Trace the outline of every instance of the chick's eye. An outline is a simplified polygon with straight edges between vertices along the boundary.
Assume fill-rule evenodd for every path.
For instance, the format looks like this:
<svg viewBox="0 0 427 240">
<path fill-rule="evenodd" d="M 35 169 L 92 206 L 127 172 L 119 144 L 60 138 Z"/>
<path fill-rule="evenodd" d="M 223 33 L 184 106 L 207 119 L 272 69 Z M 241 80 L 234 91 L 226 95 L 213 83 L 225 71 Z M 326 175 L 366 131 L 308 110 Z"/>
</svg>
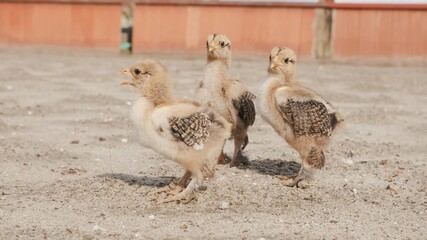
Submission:
<svg viewBox="0 0 427 240">
<path fill-rule="evenodd" d="M 283 61 L 287 64 L 289 63 L 289 58 L 287 58 Z"/>
<path fill-rule="evenodd" d="M 225 46 L 225 42 L 221 41 L 219 43 L 221 47 L 224 47 Z"/>
<path fill-rule="evenodd" d="M 136 75 L 137 75 L 141 74 L 141 70 L 139 69 L 135 69 L 134 71 Z"/>
</svg>

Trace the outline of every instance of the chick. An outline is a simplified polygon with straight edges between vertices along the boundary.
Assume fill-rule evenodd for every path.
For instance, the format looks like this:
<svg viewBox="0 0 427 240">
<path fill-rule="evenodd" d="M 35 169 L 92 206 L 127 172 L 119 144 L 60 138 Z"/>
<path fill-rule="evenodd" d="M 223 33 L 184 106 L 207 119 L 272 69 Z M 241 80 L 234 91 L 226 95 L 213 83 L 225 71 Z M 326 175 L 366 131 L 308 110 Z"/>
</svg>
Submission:
<svg viewBox="0 0 427 240">
<path fill-rule="evenodd" d="M 254 103 L 255 95 L 249 91 L 247 87 L 241 82 L 234 78 L 228 71 L 231 57 L 231 42 L 225 35 L 217 34 L 212 34 L 208 36 L 206 44 L 207 52 L 207 63 L 204 69 L 203 78 L 197 91 L 197 100 L 204 106 L 214 110 L 224 117 L 228 122 L 232 124 L 232 132 L 231 136 L 234 140 L 234 151 L 232 159 L 230 163 L 231 167 L 240 165 L 241 163 L 248 164 L 249 162 L 242 154 L 242 150 L 246 147 L 249 141 L 247 133 L 249 126 L 253 125 L 256 113 Z M 218 162 L 224 161 L 224 156 L 222 152 Z"/>
<path fill-rule="evenodd" d="M 333 132 L 338 126 L 342 125 L 344 120 L 340 114 L 323 98 L 319 94 L 295 81 L 296 55 L 294 51 L 288 48 L 275 47 L 271 51 L 269 60 L 270 60 L 268 71 L 269 77 L 263 84 L 261 90 L 259 106 L 262 116 L 289 145 L 298 152 L 302 161 L 301 167 L 297 175 L 289 177 L 281 177 L 287 181 L 287 186 L 305 187 L 311 179 L 314 169 L 321 169 L 325 163 L 325 158 L 323 150 L 329 145 Z"/>
<path fill-rule="evenodd" d="M 140 96 L 133 105 L 131 112 L 131 118 L 138 131 L 142 145 L 152 149 L 169 159 L 176 162 L 185 168 L 186 172 L 178 182 L 178 190 L 162 202 L 179 201 L 187 201 L 191 200 L 195 192 L 201 185 L 203 181 L 202 169 L 207 167 L 212 171 L 217 162 L 217 157 L 221 154 L 225 141 L 230 136 L 231 124 L 214 112 L 202 107 L 198 103 L 188 100 L 174 98 L 172 94 L 172 85 L 166 67 L 156 60 L 145 59 L 121 71 L 131 77 L 131 81 L 121 83 L 134 87 Z M 191 182 L 187 183 L 191 176 Z"/>
</svg>

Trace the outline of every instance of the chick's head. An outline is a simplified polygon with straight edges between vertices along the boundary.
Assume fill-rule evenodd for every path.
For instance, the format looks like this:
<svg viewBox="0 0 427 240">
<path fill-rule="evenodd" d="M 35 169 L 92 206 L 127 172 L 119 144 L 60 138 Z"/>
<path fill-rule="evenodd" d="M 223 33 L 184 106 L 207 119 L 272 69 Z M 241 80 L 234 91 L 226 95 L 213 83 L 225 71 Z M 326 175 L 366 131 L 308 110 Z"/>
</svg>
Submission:
<svg viewBox="0 0 427 240">
<path fill-rule="evenodd" d="M 146 88 L 155 83 L 157 85 L 162 83 L 167 84 L 168 79 L 168 75 L 166 67 L 161 63 L 157 61 L 149 59 L 145 59 L 138 62 L 129 67 L 122 70 L 121 72 L 131 77 L 131 81 L 122 82 L 121 85 L 129 85 L 134 87 L 138 89 Z"/>
<path fill-rule="evenodd" d="M 277 74 L 282 74 L 286 76 L 291 74 L 293 75 L 295 71 L 296 65 L 296 56 L 295 52 L 291 49 L 289 48 L 275 47 L 270 51 L 268 72 L 270 73 Z"/>
<path fill-rule="evenodd" d="M 220 34 L 212 34 L 210 35 L 209 35 L 206 42 L 206 47 L 209 60 L 210 59 L 221 59 L 228 60 L 231 56 L 231 42 L 228 38 L 227 36 Z"/>
</svg>

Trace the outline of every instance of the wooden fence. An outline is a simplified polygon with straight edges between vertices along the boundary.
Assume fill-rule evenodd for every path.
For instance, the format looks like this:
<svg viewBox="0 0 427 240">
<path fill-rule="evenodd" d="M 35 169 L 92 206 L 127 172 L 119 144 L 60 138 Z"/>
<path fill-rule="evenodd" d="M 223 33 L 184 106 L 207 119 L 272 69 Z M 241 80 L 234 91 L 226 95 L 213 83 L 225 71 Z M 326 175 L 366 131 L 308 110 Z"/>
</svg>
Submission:
<svg viewBox="0 0 427 240">
<path fill-rule="evenodd" d="M 278 45 L 292 47 L 301 57 L 310 58 L 331 57 L 337 59 L 360 58 L 416 58 L 427 59 L 427 5 L 337 4 L 329 0 L 318 3 L 254 3 L 184 0 L 134 0 L 133 49 L 136 52 L 148 51 L 179 52 L 204 50 L 204 43 L 209 33 L 226 33 L 232 41 L 233 49 L 242 52 L 267 52 L 274 46 Z M 17 44 L 38 44 L 67 46 L 90 47 L 115 50 L 120 46 L 121 6 L 127 0 L 0 0 L 0 43 Z"/>
</svg>

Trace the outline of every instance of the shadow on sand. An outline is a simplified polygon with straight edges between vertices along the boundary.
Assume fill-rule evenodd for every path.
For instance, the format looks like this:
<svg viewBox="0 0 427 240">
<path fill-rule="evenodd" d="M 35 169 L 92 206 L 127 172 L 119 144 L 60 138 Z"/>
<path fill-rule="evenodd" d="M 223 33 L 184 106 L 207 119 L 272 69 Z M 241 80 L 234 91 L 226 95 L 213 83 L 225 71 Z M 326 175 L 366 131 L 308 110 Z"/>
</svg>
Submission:
<svg viewBox="0 0 427 240">
<path fill-rule="evenodd" d="M 283 176 L 292 176 L 297 174 L 299 170 L 301 165 L 298 163 L 294 161 L 286 161 L 275 159 L 267 159 L 263 160 L 259 160 L 251 161 L 249 165 L 244 168 L 249 169 L 257 172 L 261 174 L 274 176 L 278 175 Z"/>
<path fill-rule="evenodd" d="M 261 174 L 275 176 L 293 176 L 297 174 L 299 170 L 301 165 L 294 161 L 285 161 L 277 159 L 266 159 L 264 160 L 258 160 L 250 161 L 249 165 L 240 166 L 239 169 L 248 169 L 257 172 Z M 162 187 L 167 185 L 178 178 L 170 176 L 155 177 L 147 176 L 137 176 L 121 173 L 108 173 L 96 176 L 100 178 L 105 178 L 121 180 L 132 186 L 132 185 L 145 186 L 158 187 Z"/>
<path fill-rule="evenodd" d="M 157 187 L 162 187 L 167 185 L 172 181 L 177 179 L 178 178 L 168 176 L 158 177 L 140 176 L 136 176 L 127 174 L 119 173 L 108 173 L 106 174 L 98 175 L 98 177 L 102 178 L 106 178 L 122 180 L 123 181 L 130 185 L 146 186 Z"/>
</svg>

